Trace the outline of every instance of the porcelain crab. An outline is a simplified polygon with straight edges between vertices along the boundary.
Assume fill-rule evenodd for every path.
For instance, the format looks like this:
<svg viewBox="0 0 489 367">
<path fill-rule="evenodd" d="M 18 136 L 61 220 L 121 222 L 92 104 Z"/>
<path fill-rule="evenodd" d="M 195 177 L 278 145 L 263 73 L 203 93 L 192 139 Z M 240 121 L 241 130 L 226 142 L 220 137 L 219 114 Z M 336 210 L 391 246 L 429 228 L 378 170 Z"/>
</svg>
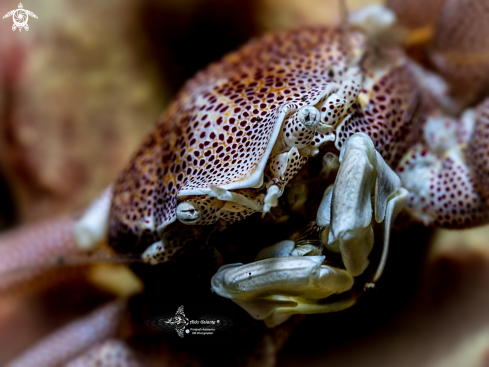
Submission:
<svg viewBox="0 0 489 367">
<path fill-rule="evenodd" d="M 252 42 L 200 73 L 189 82 L 115 184 L 76 222 L 57 223 L 55 228 L 41 227 L 51 252 L 45 252 L 41 258 L 82 248 L 91 249 L 105 239 L 119 252 L 141 255 L 146 262 L 154 264 L 173 260 L 190 245 L 212 246 L 212 233 L 258 212 L 278 222 L 286 219 L 283 210 L 303 214 L 314 219 L 297 237 L 287 238 L 258 252 L 255 263 L 223 265 L 212 279 L 212 290 L 242 306 L 255 318 L 266 321 L 269 326 L 278 325 L 291 315 L 334 311 L 348 307 L 356 301 L 356 294 L 350 291 L 358 278 L 369 269 L 371 274 L 360 286 L 371 286 L 380 276 L 386 259 L 390 226 L 407 200 L 406 210 L 416 219 L 428 224 L 457 228 L 479 225 L 487 221 L 486 196 L 487 156 L 484 136 L 487 130 L 487 102 L 463 113 L 461 118 L 447 116 L 445 111 L 452 101 L 449 87 L 443 79 L 417 65 L 398 47 L 381 38 L 394 23 L 394 15 L 382 7 L 352 14 L 351 20 L 336 28 L 311 28 L 274 34 Z M 380 256 L 373 261 L 368 258 L 376 241 L 382 246 Z M 374 236 L 374 227 L 383 222 L 380 240 Z"/>
<path fill-rule="evenodd" d="M 143 258 L 153 264 L 170 260 L 187 242 L 199 240 L 204 230 L 201 226 L 229 225 L 257 212 L 270 213 L 287 187 L 289 207 L 299 207 L 311 196 L 306 177 L 300 183 L 296 178 L 308 160 L 320 155 L 320 148 L 328 142 L 340 151 L 339 158 L 330 152 L 326 156 L 325 171 L 331 164 L 339 166 L 335 184 L 326 189 L 318 205 L 316 224 L 320 240 L 319 246 L 341 254 L 342 267 L 323 265 L 325 258 L 312 244 L 296 248 L 290 241 L 282 242 L 260 253 L 258 262 L 242 267 L 224 266 L 213 279 L 212 290 L 244 306 L 256 318 L 268 320 L 270 326 L 284 321 L 277 312 L 296 313 L 325 312 L 349 306 L 351 302 L 337 304 L 317 303 L 333 294 L 348 291 L 354 284 L 353 278 L 363 273 L 369 264 L 368 256 L 373 246 L 372 207 L 376 223 L 385 222 L 385 249 L 391 223 L 404 204 L 408 194 L 388 164 L 395 165 L 412 142 L 418 121 L 413 117 L 420 98 L 414 67 L 399 50 L 371 52 L 368 35 L 353 29 L 308 28 L 304 30 L 275 34 L 253 42 L 204 71 L 191 80 L 114 186 L 109 223 L 109 243 L 119 251 L 144 251 Z M 378 17 L 377 26 L 394 19 L 378 8 L 380 14 L 368 13 L 367 17 Z M 381 260 L 374 282 L 380 275 L 384 260 Z M 313 252 L 318 256 L 301 256 Z"/>
</svg>

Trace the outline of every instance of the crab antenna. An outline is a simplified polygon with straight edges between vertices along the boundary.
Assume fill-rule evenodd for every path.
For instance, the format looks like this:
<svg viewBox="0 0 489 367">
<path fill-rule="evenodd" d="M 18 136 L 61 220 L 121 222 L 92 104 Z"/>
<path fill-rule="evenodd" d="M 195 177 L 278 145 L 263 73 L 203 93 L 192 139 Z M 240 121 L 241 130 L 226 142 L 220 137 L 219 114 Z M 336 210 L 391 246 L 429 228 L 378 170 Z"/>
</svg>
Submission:
<svg viewBox="0 0 489 367">
<path fill-rule="evenodd" d="M 352 57 L 351 56 L 351 51 L 350 36 L 349 38 L 350 32 L 349 21 L 347 3 L 346 5 L 346 0 L 339 0 L 339 7 L 341 39 L 341 44 L 346 56 L 347 65 L 350 65 Z"/>
</svg>

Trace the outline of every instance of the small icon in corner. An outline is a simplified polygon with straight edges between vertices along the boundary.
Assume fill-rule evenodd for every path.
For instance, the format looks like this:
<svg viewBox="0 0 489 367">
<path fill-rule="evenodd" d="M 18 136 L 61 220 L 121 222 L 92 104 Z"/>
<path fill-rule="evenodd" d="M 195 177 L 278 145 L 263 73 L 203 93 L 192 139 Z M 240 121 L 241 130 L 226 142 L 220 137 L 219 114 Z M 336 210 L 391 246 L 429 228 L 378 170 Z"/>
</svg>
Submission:
<svg viewBox="0 0 489 367">
<path fill-rule="evenodd" d="M 7 14 L 3 16 L 3 19 L 12 16 L 14 25 L 13 23 L 12 30 L 14 31 L 18 28 L 20 33 L 23 27 L 27 32 L 29 29 L 29 27 L 27 23 L 28 21 L 29 15 L 35 18 L 39 18 L 33 12 L 23 9 L 23 5 L 19 2 L 18 8 L 7 13 Z"/>
</svg>

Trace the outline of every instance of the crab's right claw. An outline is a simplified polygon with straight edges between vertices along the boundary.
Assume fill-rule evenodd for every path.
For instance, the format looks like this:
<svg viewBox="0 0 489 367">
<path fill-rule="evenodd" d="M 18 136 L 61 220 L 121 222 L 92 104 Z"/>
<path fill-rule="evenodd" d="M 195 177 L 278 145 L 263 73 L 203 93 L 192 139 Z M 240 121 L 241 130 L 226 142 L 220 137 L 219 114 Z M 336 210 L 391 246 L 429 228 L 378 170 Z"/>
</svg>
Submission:
<svg viewBox="0 0 489 367">
<path fill-rule="evenodd" d="M 221 296 L 231 299 L 242 307 L 255 319 L 264 320 L 268 326 L 275 326 L 286 320 L 291 314 L 305 314 L 331 312 L 347 308 L 356 302 L 357 297 L 348 291 L 353 287 L 354 277 L 363 273 L 369 264 L 368 257 L 375 241 L 372 227 L 373 217 L 378 223 L 385 222 L 384 251 L 372 279 L 373 283 L 381 276 L 387 253 L 389 233 L 392 221 L 404 205 L 408 192 L 400 186 L 400 179 L 389 167 L 375 149 L 372 140 L 364 133 L 357 133 L 350 137 L 342 148 L 340 155 L 340 166 L 335 183 L 326 190 L 318 210 L 317 223 L 324 231 L 322 238 L 326 238 L 325 247 L 332 251 L 341 253 L 345 270 L 324 264 L 325 256 L 307 256 L 315 251 L 310 249 L 302 250 L 310 245 L 296 247 L 294 241 L 283 241 L 264 249 L 258 254 L 256 262 L 247 265 L 233 264 L 223 266 L 212 279 L 212 289 Z M 334 299 L 325 300 L 335 294 L 345 294 Z"/>
<path fill-rule="evenodd" d="M 372 140 L 366 134 L 356 133 L 349 138 L 342 147 L 340 154 L 340 166 L 330 200 L 326 196 L 322 201 L 330 202 L 330 206 L 321 204 L 318 218 L 330 216 L 330 223 L 320 223 L 329 230 L 328 241 L 326 246 L 339 247 L 345 267 L 352 276 L 357 276 L 363 273 L 369 264 L 368 256 L 373 246 L 374 240 L 372 226 L 372 211 L 377 224 L 384 221 L 385 229 L 384 250 L 378 273 L 382 271 L 387 251 L 391 223 L 405 204 L 408 192 L 401 185 L 399 177 L 395 174 L 375 149 Z M 322 209 L 330 212 L 321 213 Z M 377 273 L 375 280 L 381 275 Z M 338 246 L 333 245 L 338 242 Z"/>
<path fill-rule="evenodd" d="M 212 279 L 212 289 L 222 297 L 229 298 L 242 307 L 255 319 L 263 320 L 271 327 L 279 324 L 287 319 L 291 314 L 303 314 L 334 311 L 351 306 L 352 300 L 336 304 L 321 305 L 317 300 L 326 298 L 335 293 L 342 293 L 350 289 L 353 285 L 354 280 L 350 274 L 344 270 L 322 265 L 325 256 L 288 256 L 284 257 L 270 258 L 245 265 L 239 264 L 232 264 L 221 267 Z"/>
</svg>

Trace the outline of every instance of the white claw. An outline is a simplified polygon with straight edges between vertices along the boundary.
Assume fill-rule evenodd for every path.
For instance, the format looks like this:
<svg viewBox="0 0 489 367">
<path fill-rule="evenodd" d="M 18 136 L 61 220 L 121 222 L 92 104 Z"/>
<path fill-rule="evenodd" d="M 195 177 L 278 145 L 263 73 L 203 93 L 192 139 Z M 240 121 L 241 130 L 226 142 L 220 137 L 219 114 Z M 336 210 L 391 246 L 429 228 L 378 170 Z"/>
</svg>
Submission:
<svg viewBox="0 0 489 367">
<path fill-rule="evenodd" d="M 368 256 L 373 248 L 374 238 L 373 230 L 371 226 L 366 227 L 346 232 L 339 239 L 339 248 L 342 256 L 342 260 L 349 274 L 353 276 L 357 276 L 363 273 L 369 264 Z"/>
<path fill-rule="evenodd" d="M 321 237 L 325 247 L 334 252 L 340 253 L 346 270 L 334 268 L 323 264 L 325 256 L 311 256 L 317 248 L 311 244 L 296 247 L 294 241 L 283 241 L 264 249 L 258 254 L 255 262 L 247 265 L 233 264 L 222 267 L 213 277 L 211 282 L 213 291 L 222 296 L 231 299 L 242 307 L 256 319 L 263 320 L 270 327 L 280 324 L 293 314 L 303 314 L 333 312 L 350 307 L 356 301 L 355 297 L 347 296 L 335 301 L 325 300 L 329 296 L 349 291 L 353 286 L 355 277 L 363 273 L 369 264 L 368 257 L 374 244 L 374 235 L 372 225 L 374 217 L 377 222 L 384 222 L 385 230 L 382 256 L 372 282 L 376 282 L 382 273 L 388 252 L 389 234 L 392 222 L 404 205 L 408 192 L 400 186 L 400 179 L 389 167 L 375 149 L 373 142 L 366 134 L 358 133 L 350 137 L 343 146 L 340 153 L 338 174 L 334 185 L 327 188 L 318 209 L 316 222 L 322 229 Z M 269 210 L 276 202 L 281 193 L 277 186 L 273 185 L 268 188 L 264 203 L 264 211 Z M 326 159 L 326 172 L 330 169 L 328 159 L 333 157 Z M 333 165 L 337 160 L 331 159 Z"/>
<path fill-rule="evenodd" d="M 346 141 L 345 145 L 341 148 L 340 159 L 341 165 L 335 183 L 332 197 L 331 224 L 328 242 L 332 242 L 344 235 L 348 232 L 360 228 L 364 228 L 370 225 L 372 217 L 371 195 L 375 177 L 375 173 L 374 168 L 370 162 L 369 156 L 375 155 L 375 150 L 371 140 L 366 134 L 355 134 Z"/>
<path fill-rule="evenodd" d="M 405 203 L 406 190 L 401 188 L 400 180 L 375 149 L 372 140 L 366 134 L 356 133 L 346 141 L 340 152 L 340 166 L 334 187 L 331 202 L 331 213 L 328 244 L 339 241 L 339 246 L 345 266 L 351 275 L 358 276 L 365 270 L 369 263 L 368 256 L 373 246 L 374 240 L 372 228 L 372 195 L 374 199 L 374 206 L 375 220 L 379 223 L 385 220 L 384 250 L 377 278 L 379 277 L 384 265 L 387 253 L 390 227 L 392 222 Z M 326 226 L 328 218 L 321 211 L 317 216 Z M 320 207 L 325 206 L 324 210 L 327 214 L 328 199 L 326 194 Z"/>
<path fill-rule="evenodd" d="M 354 279 L 350 273 L 344 270 L 322 265 L 319 270 L 319 273 L 316 279 L 312 281 L 310 286 L 305 293 L 301 295 L 301 297 L 311 299 L 323 299 L 335 293 L 341 293 L 350 289 L 351 289 L 354 283 Z"/>
<path fill-rule="evenodd" d="M 296 257 L 276 258 L 266 259 L 238 267 L 220 269 L 213 277 L 211 282 L 213 290 L 218 294 L 224 297 L 233 299 L 238 298 L 251 299 L 270 295 L 299 296 L 306 292 L 310 282 L 311 275 L 317 275 L 320 265 L 324 260 L 325 256 L 312 256 L 310 257 Z"/>
<path fill-rule="evenodd" d="M 211 281 L 213 291 L 222 296 L 231 299 L 245 309 L 254 319 L 265 320 L 270 325 L 276 325 L 288 318 L 279 316 L 278 311 L 285 309 L 284 314 L 307 313 L 308 308 L 314 312 L 311 313 L 329 312 L 330 308 L 328 304 L 317 303 L 315 300 L 323 299 L 335 293 L 341 293 L 350 289 L 353 285 L 354 280 L 347 271 L 330 267 L 322 264 L 325 256 L 289 256 L 291 257 L 271 258 L 245 265 L 239 264 L 231 264 L 220 268 Z"/>
</svg>

